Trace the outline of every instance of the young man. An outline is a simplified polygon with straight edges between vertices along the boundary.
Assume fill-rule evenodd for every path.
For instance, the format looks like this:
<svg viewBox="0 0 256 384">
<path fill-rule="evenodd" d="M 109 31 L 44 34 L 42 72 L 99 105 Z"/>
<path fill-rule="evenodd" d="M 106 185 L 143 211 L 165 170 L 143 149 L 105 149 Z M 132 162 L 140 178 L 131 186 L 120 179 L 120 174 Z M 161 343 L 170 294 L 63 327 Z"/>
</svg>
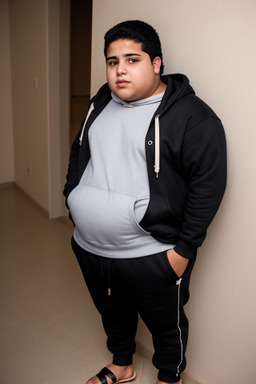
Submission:
<svg viewBox="0 0 256 384">
<path fill-rule="evenodd" d="M 79 134 L 72 145 L 69 167 L 64 192 L 74 227 L 72 246 L 95 304 L 102 317 L 103 325 L 107 335 L 107 346 L 113 357 L 113 361 L 97 375 L 88 380 L 87 384 L 125 383 L 134 380 L 136 376 L 132 364 L 132 357 L 135 351 L 135 338 L 139 314 L 152 334 L 154 347 L 153 363 L 159 371 L 157 384 L 180 382 L 180 375 L 186 366 L 185 354 L 188 332 L 188 321 L 183 309 L 189 297 L 189 279 L 196 257 L 197 249 L 205 239 L 207 229 L 219 207 L 225 189 L 226 179 L 226 152 L 224 131 L 220 120 L 210 108 L 196 96 L 186 77 L 181 74 L 162 76 L 163 68 L 161 45 L 156 31 L 149 25 L 140 21 L 126 21 L 110 29 L 105 36 L 105 49 L 107 82 L 91 101 L 89 110 Z"/>
</svg>

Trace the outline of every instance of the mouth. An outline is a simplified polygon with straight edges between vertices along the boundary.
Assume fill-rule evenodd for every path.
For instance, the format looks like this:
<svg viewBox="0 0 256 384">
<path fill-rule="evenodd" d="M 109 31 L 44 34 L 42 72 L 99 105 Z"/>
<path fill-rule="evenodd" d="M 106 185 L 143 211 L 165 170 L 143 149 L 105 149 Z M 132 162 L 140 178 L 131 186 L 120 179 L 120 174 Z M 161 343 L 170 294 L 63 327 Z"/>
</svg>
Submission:
<svg viewBox="0 0 256 384">
<path fill-rule="evenodd" d="M 116 81 L 116 85 L 119 87 L 124 87 L 128 85 L 129 83 L 129 81 L 123 79 L 119 79 L 121 80 Z"/>
</svg>

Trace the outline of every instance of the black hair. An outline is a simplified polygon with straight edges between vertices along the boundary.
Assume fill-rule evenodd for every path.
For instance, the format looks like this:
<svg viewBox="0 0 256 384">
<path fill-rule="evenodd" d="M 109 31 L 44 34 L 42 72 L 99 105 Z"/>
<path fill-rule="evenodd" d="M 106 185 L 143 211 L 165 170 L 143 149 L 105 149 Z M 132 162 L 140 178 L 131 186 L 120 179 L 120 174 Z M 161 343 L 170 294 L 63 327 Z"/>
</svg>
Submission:
<svg viewBox="0 0 256 384">
<path fill-rule="evenodd" d="M 130 20 L 119 23 L 106 32 L 104 38 L 105 42 L 104 47 L 104 54 L 107 58 L 107 50 L 109 45 L 113 42 L 119 39 L 129 39 L 142 44 L 142 51 L 146 52 L 150 57 L 152 63 L 155 57 L 160 57 L 161 61 L 162 61 L 160 69 L 160 75 L 162 75 L 164 68 L 163 61 L 163 57 L 162 53 L 161 44 L 158 34 L 154 28 L 150 25 L 142 21 L 138 20 Z"/>
</svg>

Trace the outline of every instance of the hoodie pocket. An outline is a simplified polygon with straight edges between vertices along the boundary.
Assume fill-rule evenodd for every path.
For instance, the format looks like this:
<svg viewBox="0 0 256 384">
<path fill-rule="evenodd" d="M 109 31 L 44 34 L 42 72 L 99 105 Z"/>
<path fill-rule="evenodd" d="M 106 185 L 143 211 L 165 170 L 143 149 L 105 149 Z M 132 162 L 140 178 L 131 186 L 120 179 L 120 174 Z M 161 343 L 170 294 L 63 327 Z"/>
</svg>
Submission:
<svg viewBox="0 0 256 384">
<path fill-rule="evenodd" d="M 89 243 L 94 244 L 101 245 L 108 248 L 115 247 L 124 248 L 141 242 L 143 236 L 148 234 L 138 223 L 136 215 L 140 215 L 140 204 L 134 196 L 125 195 L 95 187 L 83 185 L 79 185 L 70 195 L 69 202 L 70 210 L 75 223 L 76 229 L 84 240 Z"/>
<path fill-rule="evenodd" d="M 137 228 L 145 234 L 149 234 L 151 233 L 147 231 L 143 229 L 143 228 L 140 224 L 141 220 L 145 214 L 146 211 L 148 206 L 149 198 L 140 198 L 138 199 L 134 199 L 133 205 L 131 210 L 132 216 L 131 218 Z"/>
</svg>

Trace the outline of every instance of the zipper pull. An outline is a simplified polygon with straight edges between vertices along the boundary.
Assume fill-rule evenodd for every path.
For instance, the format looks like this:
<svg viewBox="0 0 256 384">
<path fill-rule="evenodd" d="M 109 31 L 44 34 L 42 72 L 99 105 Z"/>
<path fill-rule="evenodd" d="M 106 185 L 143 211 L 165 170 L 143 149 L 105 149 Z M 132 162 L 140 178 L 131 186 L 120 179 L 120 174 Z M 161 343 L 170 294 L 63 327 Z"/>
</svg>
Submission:
<svg viewBox="0 0 256 384">
<path fill-rule="evenodd" d="M 111 296 L 111 290 L 112 289 L 108 288 L 108 296 Z"/>
<path fill-rule="evenodd" d="M 176 281 L 176 285 L 180 285 L 182 280 L 182 278 L 180 278 L 180 279 Z"/>
</svg>

